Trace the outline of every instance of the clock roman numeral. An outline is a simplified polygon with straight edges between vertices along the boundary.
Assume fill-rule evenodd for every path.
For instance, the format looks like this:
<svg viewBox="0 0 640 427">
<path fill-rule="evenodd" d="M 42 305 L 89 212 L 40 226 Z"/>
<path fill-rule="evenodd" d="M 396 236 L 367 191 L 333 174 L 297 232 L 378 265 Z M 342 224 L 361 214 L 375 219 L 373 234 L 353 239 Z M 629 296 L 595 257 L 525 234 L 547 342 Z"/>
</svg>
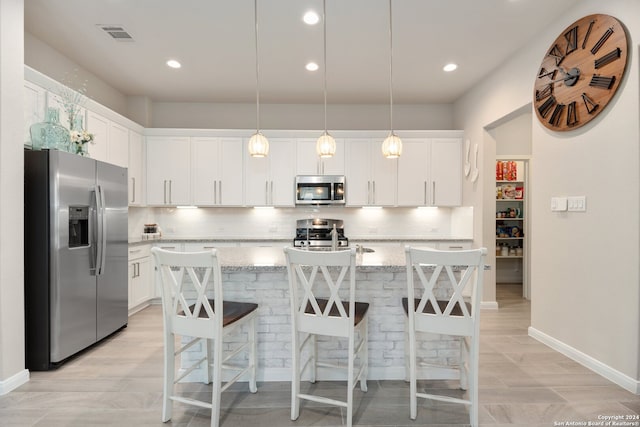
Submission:
<svg viewBox="0 0 640 427">
<path fill-rule="evenodd" d="M 573 126 L 578 123 L 576 104 L 576 101 L 572 101 L 572 102 L 568 104 L 567 111 L 567 117 L 566 122 L 567 126 Z"/>
<path fill-rule="evenodd" d="M 563 104 L 557 104 L 549 120 L 549 123 L 554 126 L 559 126 L 560 121 L 565 105 Z"/>
<path fill-rule="evenodd" d="M 554 57 L 556 66 L 560 65 L 564 58 L 564 56 L 561 51 L 557 44 L 555 44 L 549 52 L 548 56 Z"/>
<path fill-rule="evenodd" d="M 578 39 L 578 26 L 575 26 L 565 33 L 565 38 L 567 41 L 567 46 L 565 51 L 565 55 L 568 55 L 577 49 Z"/>
<path fill-rule="evenodd" d="M 599 107 L 599 104 L 597 104 L 584 93 L 581 95 L 588 113 L 591 114 Z"/>
<path fill-rule="evenodd" d="M 615 76 L 612 76 L 608 77 L 594 74 L 589 84 L 590 86 L 595 87 L 607 89 L 610 89 L 613 85 L 615 81 Z"/>
<path fill-rule="evenodd" d="M 590 22 L 582 44 L 582 49 L 585 49 L 586 45 L 590 35 L 592 29 L 595 22 L 595 20 L 590 21 Z"/>
<path fill-rule="evenodd" d="M 592 48 L 591 51 L 592 54 L 596 54 L 598 51 L 606 41 L 613 33 L 613 27 L 609 27 L 605 32 Z"/>
<path fill-rule="evenodd" d="M 560 63 L 564 60 L 564 56 L 561 51 L 557 44 L 554 44 L 553 46 L 547 55 L 548 55 L 554 59 L 555 59 L 556 63 L 556 65 L 560 65 Z"/>
<path fill-rule="evenodd" d="M 545 86 L 540 90 L 536 90 L 536 95 L 535 93 L 536 101 L 539 101 L 550 96 L 553 92 L 553 84 L 549 84 Z"/>
<path fill-rule="evenodd" d="M 602 57 L 595 60 L 595 68 L 598 69 L 611 62 L 621 57 L 621 48 L 617 48 Z"/>
<path fill-rule="evenodd" d="M 557 74 L 557 70 L 555 69 L 551 71 L 547 71 L 543 66 L 540 71 L 538 75 L 538 78 L 541 78 L 548 77 L 553 80 L 555 77 L 556 72 Z"/>
<path fill-rule="evenodd" d="M 540 115 L 544 118 L 545 118 L 556 103 L 556 100 L 554 96 L 550 96 L 539 108 L 538 106 L 538 111 Z"/>
</svg>

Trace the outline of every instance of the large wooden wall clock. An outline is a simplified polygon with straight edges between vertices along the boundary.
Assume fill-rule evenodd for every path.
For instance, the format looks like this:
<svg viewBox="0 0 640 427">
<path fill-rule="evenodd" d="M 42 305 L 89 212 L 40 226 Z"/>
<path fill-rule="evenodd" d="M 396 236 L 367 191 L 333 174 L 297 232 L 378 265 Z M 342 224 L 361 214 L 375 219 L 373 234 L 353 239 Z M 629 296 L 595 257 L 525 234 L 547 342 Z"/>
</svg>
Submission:
<svg viewBox="0 0 640 427">
<path fill-rule="evenodd" d="M 604 109 L 614 96 L 622 80 L 626 68 L 628 52 L 626 31 L 622 24 L 614 17 L 602 14 L 597 14 L 584 17 L 567 27 L 554 41 L 544 57 L 535 80 L 534 97 L 534 105 L 537 117 L 544 126 L 554 131 L 567 131 L 581 127 L 593 119 Z"/>
</svg>

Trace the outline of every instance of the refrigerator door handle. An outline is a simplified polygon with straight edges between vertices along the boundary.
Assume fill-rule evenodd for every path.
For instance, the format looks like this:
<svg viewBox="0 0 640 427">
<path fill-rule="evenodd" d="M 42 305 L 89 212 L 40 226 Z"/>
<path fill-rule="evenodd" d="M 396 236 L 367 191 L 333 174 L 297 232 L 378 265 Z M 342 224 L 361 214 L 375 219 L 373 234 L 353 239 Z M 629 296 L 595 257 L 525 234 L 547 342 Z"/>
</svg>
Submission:
<svg viewBox="0 0 640 427">
<path fill-rule="evenodd" d="M 97 240 L 96 263 L 96 275 L 102 275 L 103 273 L 106 261 L 106 241 L 105 237 L 106 233 L 106 226 L 105 203 L 104 191 L 100 185 L 98 185 L 95 190 L 96 198 L 97 224 Z"/>
</svg>

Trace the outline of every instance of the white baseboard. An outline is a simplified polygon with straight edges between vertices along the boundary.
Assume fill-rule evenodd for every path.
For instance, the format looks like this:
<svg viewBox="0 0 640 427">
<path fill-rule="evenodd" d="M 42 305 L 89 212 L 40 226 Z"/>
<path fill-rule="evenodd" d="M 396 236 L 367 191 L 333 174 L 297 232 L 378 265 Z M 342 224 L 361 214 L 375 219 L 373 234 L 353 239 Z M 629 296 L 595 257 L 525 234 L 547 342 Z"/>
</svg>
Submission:
<svg viewBox="0 0 640 427">
<path fill-rule="evenodd" d="M 480 307 L 482 311 L 486 309 L 489 310 L 496 310 L 499 308 L 498 305 L 497 301 L 481 301 Z"/>
<path fill-rule="evenodd" d="M 29 381 L 30 375 L 28 370 L 25 369 L 4 380 L 0 380 L 0 396 L 4 395 L 8 393 Z"/>
<path fill-rule="evenodd" d="M 637 380 L 611 367 L 588 355 L 550 336 L 532 327 L 528 327 L 528 335 L 589 369 L 634 394 L 640 395 L 640 381 Z"/>
</svg>

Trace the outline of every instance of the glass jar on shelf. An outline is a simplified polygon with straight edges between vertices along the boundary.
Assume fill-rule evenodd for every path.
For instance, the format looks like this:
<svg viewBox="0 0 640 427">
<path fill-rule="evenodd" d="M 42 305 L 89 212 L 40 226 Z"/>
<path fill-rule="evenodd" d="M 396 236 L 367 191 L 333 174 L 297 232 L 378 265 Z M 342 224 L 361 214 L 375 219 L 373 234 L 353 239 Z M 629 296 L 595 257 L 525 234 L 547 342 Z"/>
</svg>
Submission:
<svg viewBox="0 0 640 427">
<path fill-rule="evenodd" d="M 70 133 L 65 127 L 60 124 L 59 119 L 59 110 L 55 108 L 48 108 L 47 111 L 46 121 L 32 124 L 30 128 L 30 132 L 32 144 L 32 149 L 38 150 L 45 149 L 54 149 L 62 151 L 69 151 L 70 147 Z"/>
</svg>

